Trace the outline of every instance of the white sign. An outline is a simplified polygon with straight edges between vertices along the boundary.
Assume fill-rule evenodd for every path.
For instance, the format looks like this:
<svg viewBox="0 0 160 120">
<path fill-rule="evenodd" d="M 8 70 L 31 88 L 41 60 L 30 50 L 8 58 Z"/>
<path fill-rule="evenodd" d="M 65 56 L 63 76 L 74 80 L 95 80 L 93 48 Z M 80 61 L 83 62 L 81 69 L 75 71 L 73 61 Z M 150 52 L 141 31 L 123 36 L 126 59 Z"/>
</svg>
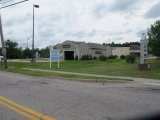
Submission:
<svg viewBox="0 0 160 120">
<path fill-rule="evenodd" d="M 142 37 L 142 39 L 140 41 L 140 64 L 146 64 L 147 60 L 148 50 L 148 46 L 147 41 L 145 33 Z"/>
</svg>

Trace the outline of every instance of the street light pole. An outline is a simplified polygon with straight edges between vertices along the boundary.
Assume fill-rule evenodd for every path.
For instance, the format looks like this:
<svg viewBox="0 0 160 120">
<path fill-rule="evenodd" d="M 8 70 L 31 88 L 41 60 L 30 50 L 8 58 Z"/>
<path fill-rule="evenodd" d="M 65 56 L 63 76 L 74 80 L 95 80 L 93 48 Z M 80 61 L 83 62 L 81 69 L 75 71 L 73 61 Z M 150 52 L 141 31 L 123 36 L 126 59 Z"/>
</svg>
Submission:
<svg viewBox="0 0 160 120">
<path fill-rule="evenodd" d="M 34 46 L 34 8 L 39 8 L 39 5 L 34 5 L 33 3 L 33 34 L 32 38 L 33 36 L 32 41 L 32 58 L 31 63 L 34 64 L 35 63 L 35 59 Z"/>
</svg>

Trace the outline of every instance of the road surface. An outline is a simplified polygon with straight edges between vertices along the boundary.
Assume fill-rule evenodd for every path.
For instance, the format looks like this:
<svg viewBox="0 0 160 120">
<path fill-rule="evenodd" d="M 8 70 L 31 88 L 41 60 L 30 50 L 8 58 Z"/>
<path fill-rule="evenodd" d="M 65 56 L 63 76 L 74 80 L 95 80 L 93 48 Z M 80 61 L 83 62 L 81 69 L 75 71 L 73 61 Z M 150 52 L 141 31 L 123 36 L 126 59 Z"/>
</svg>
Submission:
<svg viewBox="0 0 160 120">
<path fill-rule="evenodd" d="M 0 72 L 0 120 L 26 120 L 30 119 L 41 120 L 49 120 L 49 118 L 53 120 L 120 120 L 131 119 L 138 116 L 148 115 L 152 113 L 160 112 L 160 81 L 156 80 L 137 79 L 133 82 L 117 83 L 113 83 L 109 82 L 104 84 L 102 83 L 87 83 L 72 81 L 62 80 L 40 77 L 35 77 L 24 75 L 12 73 L 4 72 Z"/>
</svg>

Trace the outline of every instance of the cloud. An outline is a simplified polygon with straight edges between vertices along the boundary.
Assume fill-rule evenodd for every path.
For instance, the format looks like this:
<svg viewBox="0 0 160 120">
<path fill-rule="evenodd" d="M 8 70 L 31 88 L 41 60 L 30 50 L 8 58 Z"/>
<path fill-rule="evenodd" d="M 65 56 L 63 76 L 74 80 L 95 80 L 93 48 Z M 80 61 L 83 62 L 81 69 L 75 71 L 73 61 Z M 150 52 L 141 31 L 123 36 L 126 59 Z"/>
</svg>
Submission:
<svg viewBox="0 0 160 120">
<path fill-rule="evenodd" d="M 96 6 L 92 12 L 92 13 L 96 18 L 100 18 L 104 16 L 107 12 L 108 8 L 107 7 L 104 3 L 103 3 L 96 5 Z"/>
<path fill-rule="evenodd" d="M 144 16 L 144 18 L 155 18 L 160 17 L 160 11 L 159 13 L 160 9 L 160 1 L 158 4 L 157 2 L 154 6 L 153 5 L 149 11 L 147 11 L 147 12 Z"/>
<path fill-rule="evenodd" d="M 112 5 L 110 8 L 110 11 L 121 12 L 127 11 L 133 9 L 133 6 L 140 0 L 116 0 Z"/>
<path fill-rule="evenodd" d="M 58 2 L 55 0 L 45 0 L 31 1 L 12 7 L 3 10 L 2 15 L 2 21 L 3 25 L 4 37 L 13 40 L 20 41 L 18 40 L 26 41 L 28 37 L 32 36 L 32 26 L 33 28 L 32 14 L 33 4 L 41 5 L 39 9 L 35 9 L 35 46 L 40 48 L 45 47 L 54 43 L 58 43 L 62 42 L 67 39 L 78 41 L 95 42 L 102 43 L 109 39 L 113 42 L 124 42 L 135 41 L 139 40 L 139 35 L 141 32 L 138 33 L 139 30 L 143 30 L 144 28 L 148 28 L 150 24 L 152 24 L 157 18 L 149 19 L 144 19 L 144 14 L 149 10 L 155 8 L 155 3 L 160 2 L 160 0 L 153 0 L 155 1 L 148 0 L 144 1 L 144 0 L 87 0 L 62 0 Z M 157 6 L 157 10 L 159 10 Z M 155 15 L 151 13 L 151 15 Z"/>
<path fill-rule="evenodd" d="M 55 35 L 54 31 L 50 28 L 46 29 L 48 28 L 38 31 L 38 36 L 44 38 L 50 37 L 54 37 Z"/>
<path fill-rule="evenodd" d="M 137 37 L 142 37 L 142 34 L 145 34 L 143 33 L 147 34 L 147 28 L 146 30 L 145 29 L 141 30 L 135 34 L 137 34 Z"/>
<path fill-rule="evenodd" d="M 26 22 L 31 21 L 32 17 L 33 16 L 29 13 L 26 14 L 18 17 L 13 17 L 7 20 L 4 24 L 5 27 L 12 27 L 16 25 L 16 26 L 19 25 L 25 24 Z"/>
<path fill-rule="evenodd" d="M 64 35 L 67 36 L 73 36 L 79 38 L 93 37 L 96 35 L 96 31 L 94 30 L 93 30 L 90 32 L 86 32 L 81 30 L 81 31 L 76 32 L 72 33 L 68 33 L 68 32 Z"/>
<path fill-rule="evenodd" d="M 109 14 L 116 13 L 125 13 L 123 14 L 128 13 L 132 13 L 133 15 L 133 11 L 138 10 L 135 8 L 139 5 L 142 5 L 137 3 L 141 3 L 142 0 L 115 0 L 115 1 L 109 4 L 105 2 L 100 3 L 96 5 L 92 12 L 92 13 L 95 17 L 95 18 L 99 19 L 97 18 L 101 18 L 107 15 L 107 13 L 111 13 Z"/>
</svg>

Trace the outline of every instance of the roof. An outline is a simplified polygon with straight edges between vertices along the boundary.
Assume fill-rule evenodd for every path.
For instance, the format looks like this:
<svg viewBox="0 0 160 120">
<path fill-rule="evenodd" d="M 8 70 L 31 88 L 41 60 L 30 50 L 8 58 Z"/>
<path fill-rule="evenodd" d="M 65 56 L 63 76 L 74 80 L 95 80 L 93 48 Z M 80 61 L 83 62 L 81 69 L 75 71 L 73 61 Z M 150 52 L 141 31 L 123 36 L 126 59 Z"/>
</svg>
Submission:
<svg viewBox="0 0 160 120">
<path fill-rule="evenodd" d="M 54 49 L 58 49 L 56 48 L 61 44 L 57 44 L 53 46 Z"/>
<path fill-rule="evenodd" d="M 100 45 L 102 44 L 91 43 L 87 43 L 90 48 L 95 49 L 106 49 L 106 46 Z"/>
<path fill-rule="evenodd" d="M 130 50 L 140 50 L 140 47 L 137 45 L 130 45 Z"/>
<path fill-rule="evenodd" d="M 72 41 L 68 40 L 68 41 L 73 43 L 74 44 L 78 45 L 84 42 L 80 42 Z"/>
</svg>

